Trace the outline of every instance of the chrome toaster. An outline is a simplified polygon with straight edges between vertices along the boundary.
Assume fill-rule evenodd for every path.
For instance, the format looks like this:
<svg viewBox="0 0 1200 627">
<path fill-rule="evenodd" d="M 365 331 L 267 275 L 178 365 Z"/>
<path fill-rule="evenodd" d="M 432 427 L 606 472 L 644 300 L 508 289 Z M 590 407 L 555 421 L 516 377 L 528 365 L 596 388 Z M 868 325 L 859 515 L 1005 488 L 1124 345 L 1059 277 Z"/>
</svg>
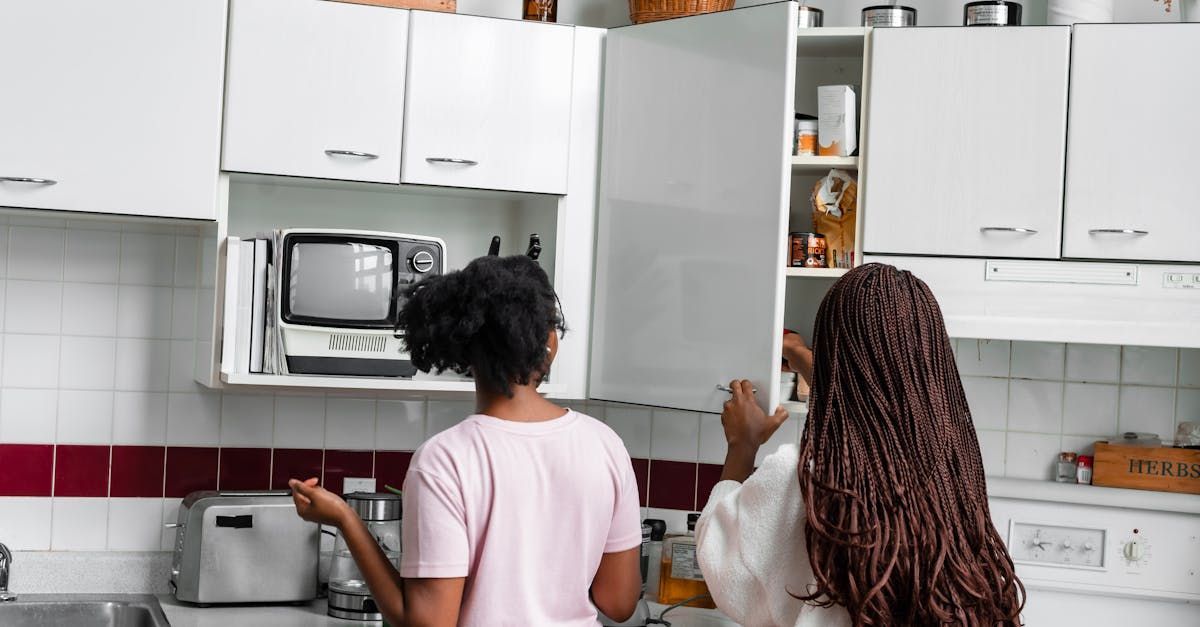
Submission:
<svg viewBox="0 0 1200 627">
<path fill-rule="evenodd" d="M 291 602 L 316 599 L 318 590 L 319 526 L 298 517 L 289 491 L 204 491 L 188 494 L 179 508 L 170 583 L 174 596 L 180 601 L 201 604 Z"/>
</svg>

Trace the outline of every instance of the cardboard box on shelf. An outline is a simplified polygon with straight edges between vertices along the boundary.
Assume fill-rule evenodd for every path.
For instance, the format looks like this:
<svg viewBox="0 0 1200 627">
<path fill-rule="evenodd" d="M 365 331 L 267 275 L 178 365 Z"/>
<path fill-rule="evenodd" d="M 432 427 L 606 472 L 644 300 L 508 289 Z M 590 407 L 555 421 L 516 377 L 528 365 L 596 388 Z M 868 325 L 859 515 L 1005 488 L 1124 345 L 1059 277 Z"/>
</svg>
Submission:
<svg viewBox="0 0 1200 627">
<path fill-rule="evenodd" d="M 847 85 L 818 86 L 818 156 L 852 156 L 857 150 L 857 97 L 853 86 Z"/>
</svg>

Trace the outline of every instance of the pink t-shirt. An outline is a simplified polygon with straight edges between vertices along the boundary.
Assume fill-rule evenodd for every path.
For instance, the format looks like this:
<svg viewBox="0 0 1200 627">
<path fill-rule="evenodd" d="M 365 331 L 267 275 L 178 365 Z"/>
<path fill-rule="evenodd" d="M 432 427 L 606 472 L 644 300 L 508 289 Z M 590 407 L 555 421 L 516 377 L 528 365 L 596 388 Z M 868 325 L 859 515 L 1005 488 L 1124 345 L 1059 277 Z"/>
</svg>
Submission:
<svg viewBox="0 0 1200 627">
<path fill-rule="evenodd" d="M 642 542 L 638 493 L 629 455 L 619 437 L 608 426 L 588 416 L 569 410 L 564 416 L 550 421 L 528 423 L 508 421 L 485 415 L 473 415 L 426 441 L 415 454 L 405 479 L 401 573 L 405 578 L 467 578 L 459 626 L 595 626 L 599 622 L 588 593 L 603 553 L 626 551 Z"/>
</svg>

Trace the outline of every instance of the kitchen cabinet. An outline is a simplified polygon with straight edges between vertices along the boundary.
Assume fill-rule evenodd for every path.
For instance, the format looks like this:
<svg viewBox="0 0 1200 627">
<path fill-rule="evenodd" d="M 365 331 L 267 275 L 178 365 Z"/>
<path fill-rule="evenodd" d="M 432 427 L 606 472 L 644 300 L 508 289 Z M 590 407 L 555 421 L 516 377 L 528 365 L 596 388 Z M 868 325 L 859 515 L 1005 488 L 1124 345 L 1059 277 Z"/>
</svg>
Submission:
<svg viewBox="0 0 1200 627">
<path fill-rule="evenodd" d="M 401 177 L 403 183 L 558 194 L 566 193 L 571 107 L 572 64 L 574 31 L 573 27 L 433 12 L 412 12 L 410 32 L 408 80 L 404 118 L 405 128 Z"/>
<path fill-rule="evenodd" d="M 1196 236 L 1200 231 L 1200 177 L 1196 177 L 1196 148 L 1200 143 L 1200 118 L 1195 112 L 1200 101 L 1200 73 L 1192 66 L 1200 56 L 1200 24 L 1134 24 L 1076 25 L 1073 36 L 1063 257 L 1133 260 L 1200 262 L 1200 247 Z"/>
<path fill-rule="evenodd" d="M 591 398 L 718 413 L 729 395 L 716 389 L 735 378 L 752 379 L 766 408 L 778 405 L 784 302 L 784 283 L 796 53 L 796 3 L 780 3 L 609 30 L 607 37 L 589 394 Z"/>
<path fill-rule="evenodd" d="M 1010 28 L 930 28 L 874 29 L 870 57 L 871 97 L 866 108 L 865 171 L 870 172 L 870 183 L 863 185 L 861 203 L 866 253 L 1035 258 L 1059 258 L 1060 251 L 1070 29 L 1066 27 L 1018 27 Z M 1129 59 L 1130 72 L 1139 63 Z"/>
<path fill-rule="evenodd" d="M 60 0 L 8 0 L 0 5 L 0 58 L 5 59 L 4 97 L 0 99 L 0 206 L 184 218 L 214 219 L 218 200 L 220 140 L 227 9 L 225 0 L 166 2 L 158 0 L 114 0 L 103 2 Z"/>
<path fill-rule="evenodd" d="M 400 168 L 409 11 L 389 8 L 332 2 L 282 0 L 233 0 L 231 7 L 223 169 L 229 171 L 399 184 Z"/>
</svg>

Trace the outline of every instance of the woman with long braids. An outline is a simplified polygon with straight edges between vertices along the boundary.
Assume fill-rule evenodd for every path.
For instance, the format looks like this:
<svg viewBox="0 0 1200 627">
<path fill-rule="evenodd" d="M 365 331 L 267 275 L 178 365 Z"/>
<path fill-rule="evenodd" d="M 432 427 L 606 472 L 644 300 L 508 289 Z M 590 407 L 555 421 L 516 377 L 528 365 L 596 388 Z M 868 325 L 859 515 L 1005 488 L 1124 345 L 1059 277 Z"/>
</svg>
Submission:
<svg viewBox="0 0 1200 627">
<path fill-rule="evenodd" d="M 737 380 L 721 418 L 729 446 L 723 473 L 697 525 L 700 564 L 718 607 L 745 626 L 1017 626 L 1025 594 L 1006 548 L 991 520 L 978 442 L 938 304 L 926 284 L 909 273 L 887 265 L 868 264 L 847 273 L 826 295 L 817 313 L 811 353 L 793 337 L 784 350 L 802 375 L 812 363 L 809 411 L 800 446 L 784 445 L 754 470 L 755 453 L 788 416 L 781 410 L 768 417 L 755 403 L 749 382 Z"/>
</svg>

